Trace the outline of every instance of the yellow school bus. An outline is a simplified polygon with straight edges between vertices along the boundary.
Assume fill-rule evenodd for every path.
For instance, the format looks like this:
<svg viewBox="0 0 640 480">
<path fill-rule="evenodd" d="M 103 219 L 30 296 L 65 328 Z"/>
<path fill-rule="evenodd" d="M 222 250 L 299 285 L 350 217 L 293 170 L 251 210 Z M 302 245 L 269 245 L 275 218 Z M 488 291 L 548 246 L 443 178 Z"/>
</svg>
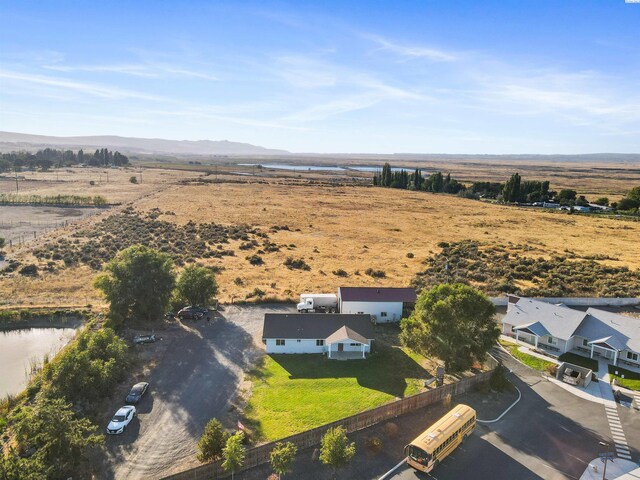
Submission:
<svg viewBox="0 0 640 480">
<path fill-rule="evenodd" d="M 459 404 L 421 434 L 405 447 L 406 460 L 409 465 L 418 470 L 429 473 L 439 462 L 453 451 L 465 438 L 471 434 L 476 424 L 476 411 L 467 405 Z"/>
</svg>

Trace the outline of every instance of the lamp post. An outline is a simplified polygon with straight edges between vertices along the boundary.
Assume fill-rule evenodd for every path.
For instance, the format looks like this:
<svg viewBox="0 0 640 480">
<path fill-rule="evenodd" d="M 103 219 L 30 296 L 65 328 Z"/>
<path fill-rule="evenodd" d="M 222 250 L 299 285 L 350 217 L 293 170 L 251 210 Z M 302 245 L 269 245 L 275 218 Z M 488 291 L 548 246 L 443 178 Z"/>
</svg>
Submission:
<svg viewBox="0 0 640 480">
<path fill-rule="evenodd" d="M 604 456 L 604 466 L 602 480 L 606 480 L 606 473 L 607 463 L 609 456 L 609 448 L 611 446 L 607 443 L 603 442 L 599 442 L 599 445 L 606 447 L 606 452 Z"/>
</svg>

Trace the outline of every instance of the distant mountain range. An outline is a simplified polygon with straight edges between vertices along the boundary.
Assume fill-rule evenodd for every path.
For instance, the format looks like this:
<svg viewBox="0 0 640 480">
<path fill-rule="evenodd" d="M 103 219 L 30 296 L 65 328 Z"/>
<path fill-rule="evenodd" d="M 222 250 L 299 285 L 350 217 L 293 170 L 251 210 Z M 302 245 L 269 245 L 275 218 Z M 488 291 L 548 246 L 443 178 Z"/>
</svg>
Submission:
<svg viewBox="0 0 640 480">
<path fill-rule="evenodd" d="M 284 161 L 291 164 L 312 162 L 323 164 L 345 165 L 352 164 L 377 164 L 383 162 L 399 162 L 412 163 L 416 162 L 467 163 L 529 163 L 534 165 L 541 163 L 617 163 L 640 164 L 640 154 L 622 154 L 612 153 L 540 155 L 536 154 L 456 154 L 410 153 L 383 154 L 349 153 L 320 154 L 308 153 L 292 153 L 286 150 L 272 149 L 241 142 L 201 140 L 196 141 L 138 138 L 106 135 L 102 136 L 86 136 L 62 137 L 26 134 L 0 131 L 0 152 L 24 150 L 34 151 L 38 149 L 50 147 L 77 150 L 81 148 L 88 150 L 99 148 L 106 148 L 130 155 L 137 154 L 179 156 L 211 156 L 280 157 Z"/>
<path fill-rule="evenodd" d="M 47 147 L 77 149 L 107 148 L 125 153 L 191 155 L 281 155 L 290 153 L 284 150 L 270 149 L 246 143 L 233 142 L 225 140 L 218 141 L 204 140 L 199 141 L 154 139 L 113 136 L 91 136 L 59 137 L 8 132 L 0 131 L 0 151 L 31 150 Z"/>
</svg>

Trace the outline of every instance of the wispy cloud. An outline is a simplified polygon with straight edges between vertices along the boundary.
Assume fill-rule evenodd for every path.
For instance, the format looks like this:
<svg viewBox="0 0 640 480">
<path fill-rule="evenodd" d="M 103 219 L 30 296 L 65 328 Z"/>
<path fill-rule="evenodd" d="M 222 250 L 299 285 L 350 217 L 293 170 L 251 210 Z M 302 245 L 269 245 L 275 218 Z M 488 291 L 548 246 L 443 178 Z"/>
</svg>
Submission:
<svg viewBox="0 0 640 480">
<path fill-rule="evenodd" d="M 445 62 L 450 62 L 455 61 L 457 57 L 454 53 L 431 47 L 415 45 L 408 45 L 395 42 L 379 35 L 371 34 L 362 34 L 361 37 L 378 45 L 380 49 L 391 52 L 403 57 L 418 58 L 424 58 L 432 61 Z"/>
<path fill-rule="evenodd" d="M 172 76 L 177 77 L 188 77 L 215 81 L 219 79 L 214 75 L 168 64 L 156 63 L 134 63 L 132 64 L 72 65 L 54 64 L 44 66 L 45 69 L 64 72 L 106 72 L 148 78 L 160 78 Z"/>
<path fill-rule="evenodd" d="M 77 81 L 56 77 L 41 75 L 29 74 L 5 70 L 0 70 L 0 78 L 19 82 L 23 82 L 66 90 L 70 90 L 88 95 L 110 99 L 136 99 L 156 101 L 168 101 L 163 97 L 117 87 Z"/>
</svg>

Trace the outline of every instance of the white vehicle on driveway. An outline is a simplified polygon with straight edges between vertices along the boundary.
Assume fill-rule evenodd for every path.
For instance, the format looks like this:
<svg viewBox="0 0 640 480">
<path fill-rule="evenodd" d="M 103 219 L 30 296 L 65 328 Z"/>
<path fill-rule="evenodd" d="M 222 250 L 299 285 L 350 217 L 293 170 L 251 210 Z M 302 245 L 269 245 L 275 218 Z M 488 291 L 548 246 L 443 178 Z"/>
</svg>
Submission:
<svg viewBox="0 0 640 480">
<path fill-rule="evenodd" d="M 124 430 L 127 425 L 132 421 L 136 414 L 136 409 L 133 405 L 128 405 L 120 408 L 113 417 L 108 425 L 107 430 L 107 434 L 121 434 Z"/>
</svg>

